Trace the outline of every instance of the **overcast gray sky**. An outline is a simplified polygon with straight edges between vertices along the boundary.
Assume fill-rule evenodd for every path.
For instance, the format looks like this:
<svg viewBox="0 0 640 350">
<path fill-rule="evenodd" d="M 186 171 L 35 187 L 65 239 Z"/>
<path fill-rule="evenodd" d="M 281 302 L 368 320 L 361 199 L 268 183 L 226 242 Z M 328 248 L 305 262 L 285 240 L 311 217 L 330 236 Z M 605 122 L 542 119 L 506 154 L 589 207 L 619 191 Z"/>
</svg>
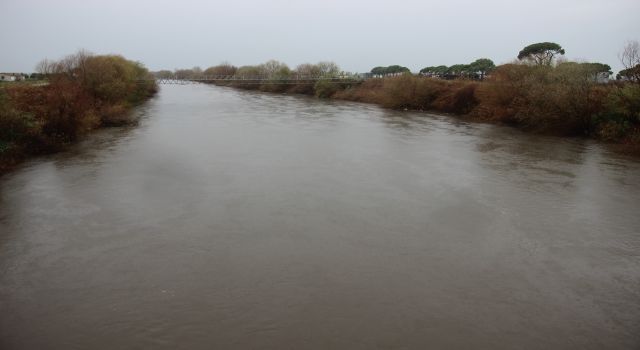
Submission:
<svg viewBox="0 0 640 350">
<path fill-rule="evenodd" d="M 37 62 L 44 58 L 56 59 L 82 48 L 97 53 L 119 53 L 130 59 L 139 60 L 152 70 L 200 66 L 204 68 L 225 61 L 240 65 L 260 63 L 273 58 L 294 66 L 301 63 L 327 60 L 336 61 L 344 70 L 356 72 L 369 71 L 373 66 L 399 64 L 416 71 L 425 66 L 445 64 L 467 63 L 477 58 L 488 57 L 499 63 L 511 61 L 526 44 L 543 41 L 555 41 L 567 50 L 566 58 L 608 63 L 616 70 L 620 69 L 617 54 L 628 40 L 640 40 L 640 0 L 538 0 L 534 1 L 470 0 L 431 1 L 407 0 L 290 0 L 173 1 L 153 0 L 0 0 L 0 71 L 32 71 Z"/>
</svg>

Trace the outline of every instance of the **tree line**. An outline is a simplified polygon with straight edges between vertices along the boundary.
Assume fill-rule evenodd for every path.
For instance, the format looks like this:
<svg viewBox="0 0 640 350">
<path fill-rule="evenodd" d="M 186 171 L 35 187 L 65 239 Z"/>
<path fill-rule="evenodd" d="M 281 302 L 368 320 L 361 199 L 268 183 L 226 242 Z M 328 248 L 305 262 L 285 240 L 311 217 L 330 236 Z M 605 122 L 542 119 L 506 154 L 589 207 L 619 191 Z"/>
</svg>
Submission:
<svg viewBox="0 0 640 350">
<path fill-rule="evenodd" d="M 255 78 L 283 80 L 299 77 L 333 77 L 347 74 L 341 70 L 337 64 L 333 62 L 324 61 L 313 64 L 311 63 L 305 63 L 298 65 L 292 70 L 286 63 L 275 60 L 270 60 L 264 63 L 256 65 L 247 65 L 238 67 L 226 62 L 203 69 L 199 67 L 194 67 L 190 69 L 161 70 L 153 73 L 156 78 L 165 79 L 175 78 L 178 79 L 201 79 L 206 77 L 221 76 L 244 78 Z"/>
<path fill-rule="evenodd" d="M 524 64 L 549 67 L 554 66 L 569 65 L 575 68 L 576 65 L 599 81 L 606 81 L 613 73 L 609 65 L 596 62 L 570 62 L 558 59 L 566 53 L 562 46 L 553 42 L 542 42 L 529 45 L 519 51 L 517 57 L 518 61 Z M 447 79 L 464 78 L 482 80 L 498 67 L 490 58 L 480 58 L 468 64 L 455 64 L 451 66 L 441 65 L 424 67 L 418 73 L 423 76 Z M 633 56 L 635 52 L 640 51 L 637 42 L 630 42 L 620 56 L 625 68 L 616 75 L 617 80 L 640 80 L 640 66 L 634 63 L 638 59 Z M 398 65 L 384 67 L 374 67 L 370 72 L 373 77 L 380 77 L 402 74 L 410 74 L 410 69 Z"/>
<path fill-rule="evenodd" d="M 480 58 L 469 64 L 456 64 L 449 67 L 443 65 L 426 67 L 420 70 L 420 74 L 430 77 L 434 77 L 450 79 L 461 77 L 477 78 L 483 80 L 486 75 L 496 67 L 493 61 L 487 58 Z"/>
</svg>

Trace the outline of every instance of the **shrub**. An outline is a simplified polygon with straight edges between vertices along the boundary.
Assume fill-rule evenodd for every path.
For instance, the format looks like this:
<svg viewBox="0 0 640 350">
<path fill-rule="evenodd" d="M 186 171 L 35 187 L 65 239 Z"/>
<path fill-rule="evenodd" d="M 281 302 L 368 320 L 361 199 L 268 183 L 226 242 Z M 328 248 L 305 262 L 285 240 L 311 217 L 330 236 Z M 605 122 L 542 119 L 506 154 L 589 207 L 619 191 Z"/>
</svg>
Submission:
<svg viewBox="0 0 640 350">
<path fill-rule="evenodd" d="M 135 122 L 128 113 L 128 107 L 124 104 L 117 104 L 113 105 L 110 105 L 102 108 L 99 113 L 101 125 L 106 126 L 119 126 L 131 124 Z M 88 112 L 92 114 L 92 111 Z"/>
<path fill-rule="evenodd" d="M 487 82 L 478 88 L 477 96 L 479 104 L 470 114 L 493 120 L 516 124 L 537 131 L 564 134 L 589 134 L 594 128 L 592 116 L 602 110 L 603 101 L 609 88 L 596 82 L 593 66 L 588 64 L 561 64 L 556 68 L 549 66 L 535 66 L 508 64 L 497 68 Z"/>
<path fill-rule="evenodd" d="M 343 88 L 340 85 L 326 80 L 318 80 L 314 86 L 315 96 L 321 98 L 329 98 L 333 96 L 337 92 Z"/>
<path fill-rule="evenodd" d="M 640 122 L 640 86 L 636 84 L 623 84 L 612 89 L 606 97 L 603 110 L 592 118 L 595 126 L 597 136 L 606 140 L 618 140 L 630 135 L 635 132 Z"/>
<path fill-rule="evenodd" d="M 3 154 L 10 150 L 20 149 L 27 153 L 36 153 L 56 150 L 62 145 L 75 141 L 86 132 L 102 125 L 123 124 L 126 110 L 133 104 L 138 103 L 152 95 L 158 90 L 154 80 L 146 80 L 150 73 L 140 64 L 115 55 L 95 56 L 81 51 L 58 61 L 42 61 L 37 68 L 49 77 L 49 84 L 45 86 L 15 85 L 4 89 L 0 101 L 0 143 Z M 3 157 L 0 166 L 5 167 L 7 158 Z"/>
<path fill-rule="evenodd" d="M 0 91 L 0 153 L 4 153 L 16 145 L 24 141 L 30 133 L 37 129 L 37 125 L 32 115 L 21 113 L 11 106 L 5 94 Z"/>
</svg>

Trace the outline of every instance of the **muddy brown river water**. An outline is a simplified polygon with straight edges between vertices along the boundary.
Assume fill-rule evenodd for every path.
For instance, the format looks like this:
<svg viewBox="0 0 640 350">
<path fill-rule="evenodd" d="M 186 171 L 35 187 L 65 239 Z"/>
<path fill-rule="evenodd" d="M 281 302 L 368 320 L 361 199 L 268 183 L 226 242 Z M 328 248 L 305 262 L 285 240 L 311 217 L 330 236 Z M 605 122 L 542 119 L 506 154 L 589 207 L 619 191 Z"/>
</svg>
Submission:
<svg viewBox="0 0 640 350">
<path fill-rule="evenodd" d="M 0 178 L 0 349 L 640 349 L 640 163 L 590 141 L 529 135 L 510 128 L 462 122 L 458 119 L 415 112 L 393 112 L 370 105 L 240 91 L 204 85 L 164 86 L 158 96 L 136 111 L 142 118 L 138 126 L 100 131 L 66 152 L 36 159 Z"/>
</svg>

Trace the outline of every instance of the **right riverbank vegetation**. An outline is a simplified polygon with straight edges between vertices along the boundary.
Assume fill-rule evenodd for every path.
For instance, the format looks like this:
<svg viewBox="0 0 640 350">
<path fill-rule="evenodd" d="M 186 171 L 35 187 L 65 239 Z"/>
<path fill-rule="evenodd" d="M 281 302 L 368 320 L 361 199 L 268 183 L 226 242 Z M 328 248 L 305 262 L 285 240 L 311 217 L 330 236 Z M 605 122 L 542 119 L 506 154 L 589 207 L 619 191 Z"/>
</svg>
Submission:
<svg viewBox="0 0 640 350">
<path fill-rule="evenodd" d="M 374 67 L 369 74 L 345 74 L 335 63 L 302 64 L 291 70 L 286 64 L 273 60 L 260 65 L 236 67 L 226 63 L 203 70 L 199 68 L 154 72 L 158 78 L 196 79 L 214 76 L 224 76 L 245 79 L 260 77 L 268 80 L 259 84 L 254 81 L 216 81 L 215 84 L 268 92 L 294 93 L 377 104 L 391 109 L 432 111 L 454 114 L 473 120 L 506 124 L 534 132 L 570 136 L 584 136 L 621 145 L 623 150 L 640 154 L 640 47 L 636 40 L 628 43 L 619 56 L 625 69 L 614 77 L 609 65 L 601 63 L 573 62 L 564 59 L 565 50 L 557 43 L 544 42 L 526 46 L 518 54 L 516 61 L 496 66 L 491 59 L 481 58 L 467 64 L 428 66 L 413 74 L 408 68 L 398 65 Z M 302 77 L 340 77 L 339 83 L 327 79 L 307 84 L 287 84 Z"/>
<path fill-rule="evenodd" d="M 132 122 L 127 110 L 154 95 L 158 88 L 148 70 L 141 64 L 117 55 L 95 55 L 81 51 L 58 61 L 45 60 L 38 64 L 39 80 L 35 83 L 26 82 L 14 83 L 7 83 L 0 85 L 0 174 L 28 156 L 57 151 L 78 140 L 81 136 L 98 127 L 121 125 Z"/>
</svg>

